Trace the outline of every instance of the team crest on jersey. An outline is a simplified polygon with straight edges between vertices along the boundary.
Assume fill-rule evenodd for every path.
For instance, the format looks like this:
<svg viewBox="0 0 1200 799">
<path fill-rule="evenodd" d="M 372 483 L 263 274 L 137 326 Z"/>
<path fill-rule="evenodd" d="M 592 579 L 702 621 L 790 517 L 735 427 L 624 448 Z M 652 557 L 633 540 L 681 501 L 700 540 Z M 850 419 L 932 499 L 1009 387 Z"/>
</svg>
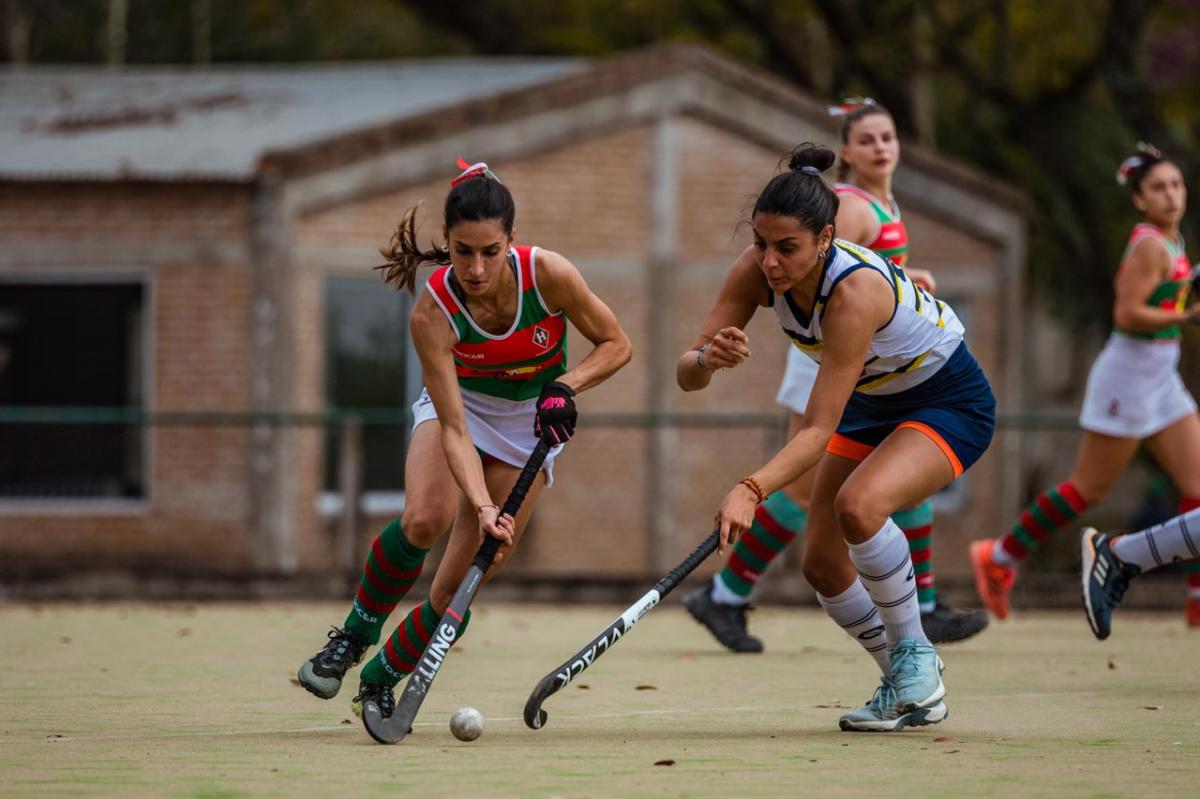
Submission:
<svg viewBox="0 0 1200 799">
<path fill-rule="evenodd" d="M 543 327 L 534 325 L 533 334 L 533 342 L 538 346 L 544 348 L 548 348 L 550 343 L 550 332 Z"/>
</svg>

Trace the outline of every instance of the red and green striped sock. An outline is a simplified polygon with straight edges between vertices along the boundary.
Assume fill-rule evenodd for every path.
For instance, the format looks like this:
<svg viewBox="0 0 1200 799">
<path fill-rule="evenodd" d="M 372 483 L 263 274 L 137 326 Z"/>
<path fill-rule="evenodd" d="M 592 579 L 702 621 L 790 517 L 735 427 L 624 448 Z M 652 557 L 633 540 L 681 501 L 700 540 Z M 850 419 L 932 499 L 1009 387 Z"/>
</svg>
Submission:
<svg viewBox="0 0 1200 799">
<path fill-rule="evenodd" d="M 380 640 L 384 623 L 396 606 L 408 593 L 419 576 L 428 550 L 412 545 L 405 536 L 399 519 L 392 521 L 374 541 L 364 567 L 363 574 L 350 612 L 345 622 L 345 627 L 364 636 L 372 645 Z"/>
<path fill-rule="evenodd" d="M 441 617 L 428 600 L 413 609 L 361 671 L 360 677 L 363 682 L 386 685 L 393 687 L 415 668 L 439 623 Z M 455 642 L 461 638 L 469 624 L 471 612 L 468 608 L 455 638 Z"/>
<path fill-rule="evenodd" d="M 769 565 L 803 530 L 807 512 L 782 491 L 776 491 L 757 507 L 752 525 L 738 540 L 725 566 L 715 579 L 721 585 L 714 593 L 714 601 L 739 599 L 742 603 L 747 600 L 759 578 Z"/>
<path fill-rule="evenodd" d="M 901 510 L 891 514 L 891 518 L 902 530 L 907 540 L 914 569 L 918 594 L 918 602 L 922 613 L 928 613 L 936 607 L 937 597 L 932 556 L 932 534 L 934 514 L 933 504 L 929 499 L 914 508 Z"/>
<path fill-rule="evenodd" d="M 1014 560 L 1022 560 L 1038 549 L 1051 533 L 1073 521 L 1085 511 L 1088 505 L 1077 489 L 1069 482 L 1064 482 L 1040 494 L 1025 510 L 1011 529 L 1000 541 L 1000 547 Z"/>
</svg>

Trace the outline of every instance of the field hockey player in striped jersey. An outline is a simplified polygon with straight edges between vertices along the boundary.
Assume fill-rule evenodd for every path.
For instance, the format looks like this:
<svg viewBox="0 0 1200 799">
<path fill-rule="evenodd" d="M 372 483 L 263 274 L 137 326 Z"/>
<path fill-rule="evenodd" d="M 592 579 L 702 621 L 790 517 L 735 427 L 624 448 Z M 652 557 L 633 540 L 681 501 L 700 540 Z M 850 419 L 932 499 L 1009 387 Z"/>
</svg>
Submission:
<svg viewBox="0 0 1200 799">
<path fill-rule="evenodd" d="M 1001 620 L 1009 614 L 1009 596 L 1017 574 L 1017 564 L 1033 554 L 1052 532 L 1069 524 L 1091 506 L 1101 501 L 1126 469 L 1143 441 L 1180 492 L 1179 513 L 1200 509 L 1200 415 L 1178 372 L 1183 324 L 1200 318 L 1200 304 L 1186 306 L 1193 275 L 1178 228 L 1186 207 L 1186 189 L 1180 169 L 1151 145 L 1144 145 L 1118 167 L 1117 181 L 1130 189 L 1135 207 L 1143 214 L 1143 221 L 1134 227 L 1115 278 L 1114 329 L 1089 374 L 1079 423 L 1084 431 L 1073 470 L 1066 481 L 1039 494 L 1002 538 L 974 541 L 970 550 L 978 591 L 986 606 Z M 1119 559 L 1127 546 L 1131 565 L 1143 570 L 1171 562 L 1146 558 L 1152 547 L 1134 546 L 1134 536 L 1119 538 L 1113 549 Z M 1200 576 L 1196 562 L 1190 563 L 1187 623 L 1200 626 Z M 1172 553 L 1185 561 L 1197 555 L 1185 551 Z M 1104 536 L 1095 545 L 1107 552 Z M 1112 595 L 1119 601 L 1123 586 Z M 1109 576 L 1119 581 L 1119 571 Z"/>
<path fill-rule="evenodd" d="M 757 197 L 751 219 L 755 242 L 736 260 L 695 344 L 677 363 L 677 381 L 684 390 L 703 390 L 718 370 L 735 368 L 751 354 L 745 326 L 759 308 L 771 307 L 788 338 L 820 365 L 800 430 L 773 459 L 737 483 L 722 501 L 716 517 L 724 546 L 732 545 L 752 525 L 757 504 L 816 465 L 803 570 L 829 615 L 861 645 L 883 671 L 881 683 L 864 707 L 841 716 L 840 727 L 853 731 L 895 731 L 907 726 L 937 723 L 947 716 L 940 659 L 921 626 L 913 565 L 905 536 L 890 517 L 898 509 L 911 507 L 951 482 L 983 454 L 993 435 L 995 402 L 987 380 L 963 342 L 964 329 L 951 308 L 917 285 L 895 264 L 868 249 L 834 237 L 839 197 L 820 175 L 836 160 L 831 149 L 805 144 L 792 153 L 787 170 L 773 178 Z"/>
<path fill-rule="evenodd" d="M 835 222 L 839 237 L 871 249 L 903 268 L 918 287 L 934 293 L 937 285 L 930 271 L 908 268 L 908 234 L 892 192 L 892 179 L 900 157 L 899 139 L 891 113 L 871 98 L 847 100 L 828 109 L 831 115 L 841 118 L 842 142 L 836 189 L 840 202 Z M 712 578 L 711 584 L 690 592 L 683 599 L 688 612 L 731 651 L 757 653 L 764 649 L 761 640 L 748 632 L 746 614 L 751 596 L 765 571 L 803 531 L 810 501 L 814 473 L 811 469 L 794 482 L 771 494 L 756 510 L 754 524 L 736 543 L 723 569 Z M 928 498 L 914 507 L 899 510 L 891 517 L 904 532 L 914 564 L 923 629 L 934 644 L 967 639 L 988 626 L 986 612 L 959 612 L 940 603 L 934 581 L 932 541 L 934 510 Z M 817 371 L 817 364 L 795 347 L 789 348 L 786 369 L 775 401 L 789 410 L 788 438 L 799 429 Z"/>
<path fill-rule="evenodd" d="M 386 620 L 417 579 L 429 549 L 449 528 L 451 536 L 433 579 L 429 598 L 409 612 L 361 673 L 361 686 L 352 706 L 359 713 L 366 698 L 376 701 L 387 718 L 395 707 L 394 686 L 413 669 L 486 534 L 503 540 L 496 565 L 516 547 L 542 486 L 551 484 L 555 457 L 575 430 L 575 394 L 603 382 L 631 359 L 631 345 L 611 310 L 590 290 L 578 270 L 563 256 L 538 247 L 513 245 L 515 206 L 512 196 L 485 164 L 459 164 L 464 171 L 453 181 L 444 205 L 444 246 L 421 250 L 416 239 L 414 207 L 403 216 L 379 267 L 390 285 L 412 291 L 419 266 L 438 265 L 415 303 L 409 326 L 426 385 L 413 407 L 414 426 L 406 462 L 406 504 L 402 517 L 390 523 L 374 541 L 355 597 L 344 623 L 330 632 L 328 643 L 299 669 L 299 681 L 306 690 L 326 700 L 338 694 L 344 676 L 381 637 Z M 500 515 L 496 501 L 507 496 L 540 437 L 555 444 L 515 519 Z M 568 320 L 594 347 L 574 369 L 567 370 L 566 327 Z"/>
</svg>

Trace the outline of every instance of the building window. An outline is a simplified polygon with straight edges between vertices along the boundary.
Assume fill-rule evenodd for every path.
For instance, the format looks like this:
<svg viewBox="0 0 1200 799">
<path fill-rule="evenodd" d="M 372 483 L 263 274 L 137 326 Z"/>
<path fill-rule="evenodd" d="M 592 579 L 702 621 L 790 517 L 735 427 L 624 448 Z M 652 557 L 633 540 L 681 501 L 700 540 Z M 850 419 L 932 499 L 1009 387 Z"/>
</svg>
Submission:
<svg viewBox="0 0 1200 799">
<path fill-rule="evenodd" d="M 404 489 L 404 465 L 410 425 L 404 415 L 419 390 L 419 375 L 414 383 L 415 356 L 410 349 L 407 323 L 412 300 L 408 292 L 398 292 L 375 278 L 330 277 L 325 285 L 326 399 L 328 407 L 334 411 L 363 409 L 372 412 L 362 436 L 362 488 L 369 492 L 398 492 Z M 326 432 L 325 490 L 338 490 L 338 447 L 336 426 Z M 373 423 L 388 415 L 395 418 L 384 424 Z"/>
<path fill-rule="evenodd" d="M 16 415 L 0 421 L 0 498 L 43 499 L 140 498 L 145 496 L 144 432 L 140 425 L 105 422 L 99 409 L 141 408 L 144 400 L 144 288 L 140 281 L 20 281 L 0 277 L 0 407 L 9 407 Z M 71 406 L 76 423 L 45 421 L 31 423 L 20 413 L 49 406 Z M 96 421 L 88 421 L 89 410 L 96 412 Z"/>
</svg>

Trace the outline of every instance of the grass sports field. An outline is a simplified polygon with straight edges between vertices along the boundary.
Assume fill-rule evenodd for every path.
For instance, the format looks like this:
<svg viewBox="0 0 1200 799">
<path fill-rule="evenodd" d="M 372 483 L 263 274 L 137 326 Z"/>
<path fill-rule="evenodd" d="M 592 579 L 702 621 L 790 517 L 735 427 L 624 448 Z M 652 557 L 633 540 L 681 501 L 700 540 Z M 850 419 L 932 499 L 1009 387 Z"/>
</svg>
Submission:
<svg viewBox="0 0 1200 799">
<path fill-rule="evenodd" d="M 390 748 L 372 742 L 348 709 L 357 679 L 335 700 L 322 703 L 292 683 L 296 667 L 323 642 L 324 630 L 345 611 L 335 604 L 2 606 L 0 616 L 7 665 L 0 676 L 0 796 L 524 796 L 861 796 L 1195 796 L 1200 788 L 1200 690 L 1196 684 L 1200 633 L 1186 631 L 1180 614 L 1118 614 L 1109 642 L 1094 641 L 1080 612 L 1030 614 L 991 628 L 976 640 L 942 648 L 951 717 L 941 725 L 889 735 L 842 734 L 836 724 L 841 708 L 862 704 L 878 680 L 872 663 L 818 610 L 764 609 L 752 616 L 752 630 L 764 636 L 769 650 L 761 656 L 726 655 L 688 618 L 673 595 L 571 686 L 546 701 L 550 719 L 542 731 L 531 731 L 518 719 L 528 693 L 541 676 L 583 646 L 620 608 L 480 605 L 468 636 L 442 669 L 410 737 Z M 488 718 L 484 736 L 471 744 L 455 741 L 446 724 L 453 709 L 474 705 Z"/>
</svg>

